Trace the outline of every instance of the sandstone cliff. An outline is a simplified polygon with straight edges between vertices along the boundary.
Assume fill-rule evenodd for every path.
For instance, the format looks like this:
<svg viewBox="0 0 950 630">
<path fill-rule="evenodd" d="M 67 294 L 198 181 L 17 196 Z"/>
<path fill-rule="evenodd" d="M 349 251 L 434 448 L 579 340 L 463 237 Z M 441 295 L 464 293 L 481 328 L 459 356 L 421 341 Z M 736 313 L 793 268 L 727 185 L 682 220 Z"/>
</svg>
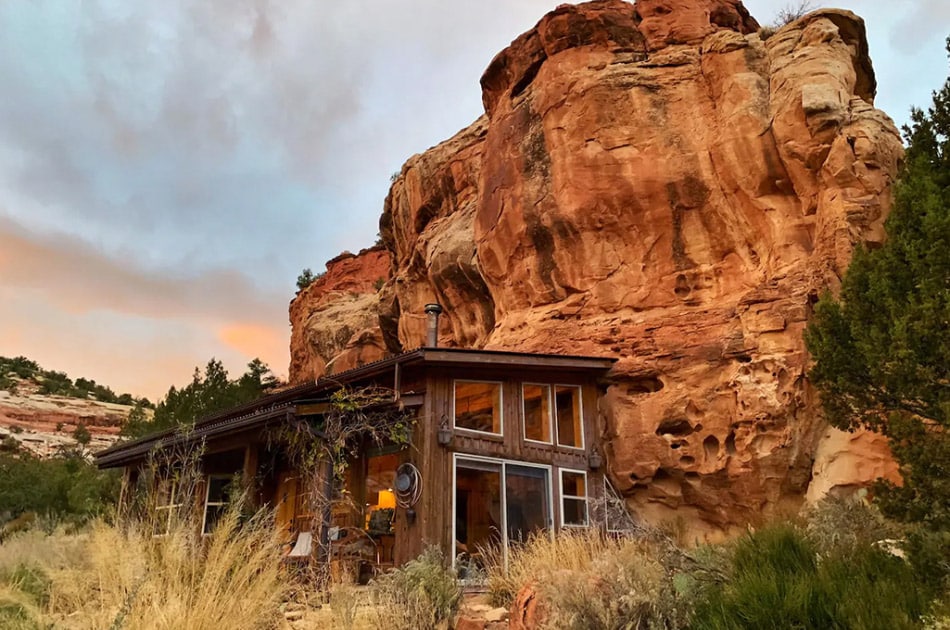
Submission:
<svg viewBox="0 0 950 630">
<path fill-rule="evenodd" d="M 290 308 L 294 334 L 291 381 L 314 377 L 332 360 L 337 369 L 422 344 L 424 304 L 437 299 L 447 310 L 441 344 L 620 357 L 600 411 L 611 479 L 642 519 L 684 521 L 698 534 L 724 532 L 776 509 L 897 473 L 882 440 L 828 431 L 804 374 L 808 362 L 801 334 L 818 293 L 836 286 L 857 242 L 880 243 L 902 147 L 892 120 L 873 106 L 875 84 L 862 20 L 848 11 L 818 10 L 762 40 L 756 23 L 738 0 L 606 0 L 558 7 L 494 58 L 481 80 L 486 115 L 447 141 L 407 161 L 386 200 L 380 228 L 392 266 L 379 276 L 385 252 L 348 259 L 359 285 L 348 293 L 329 280 L 299 295 Z M 378 293 L 366 283 L 383 275 L 388 279 Z"/>
<path fill-rule="evenodd" d="M 378 323 L 379 303 L 377 292 L 390 273 L 391 257 L 387 251 L 379 247 L 364 250 L 356 255 L 346 252 L 327 262 L 326 271 L 311 284 L 297 294 L 290 306 L 290 319 L 292 326 L 290 349 L 291 356 L 290 381 L 292 385 L 313 380 L 329 371 L 340 371 L 384 357 L 385 351 Z"/>
<path fill-rule="evenodd" d="M 53 455 L 63 448 L 71 448 L 78 445 L 72 434 L 81 423 L 91 435 L 87 451 L 92 452 L 109 447 L 118 439 L 121 427 L 132 410 L 132 406 L 61 396 L 40 394 L 35 384 L 25 381 L 14 391 L 0 391 L 0 441 L 13 440 L 22 448 L 37 456 L 46 457 Z"/>
</svg>

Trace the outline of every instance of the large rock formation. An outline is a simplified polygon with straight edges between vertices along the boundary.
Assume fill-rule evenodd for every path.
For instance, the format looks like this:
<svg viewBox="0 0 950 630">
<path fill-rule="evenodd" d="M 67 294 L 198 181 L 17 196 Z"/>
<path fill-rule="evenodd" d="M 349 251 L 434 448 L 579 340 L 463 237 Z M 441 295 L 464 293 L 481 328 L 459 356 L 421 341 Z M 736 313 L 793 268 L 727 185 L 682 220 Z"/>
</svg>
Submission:
<svg viewBox="0 0 950 630">
<path fill-rule="evenodd" d="M 820 10 L 782 28 L 765 40 L 739 0 L 607 0 L 556 8 L 493 60 L 481 80 L 486 115 L 451 139 L 406 162 L 386 201 L 380 229 L 393 263 L 380 294 L 363 294 L 368 305 L 348 306 L 346 300 L 324 302 L 323 308 L 344 310 L 337 319 L 296 314 L 301 297 L 291 306 L 295 340 L 292 379 L 319 374 L 335 355 L 337 368 L 380 355 L 422 345 L 424 304 L 437 299 L 448 311 L 440 343 L 458 346 L 618 356 L 601 410 L 611 479 L 638 514 L 651 521 L 682 520 L 697 534 L 724 532 L 775 509 L 798 505 L 813 482 L 816 453 L 822 453 L 820 471 L 834 470 L 835 480 L 818 483 L 824 493 L 862 485 L 878 474 L 896 475 L 892 462 L 873 456 L 879 465 L 842 470 L 855 445 L 887 452 L 881 440 L 847 440 L 828 430 L 805 376 L 808 361 L 801 334 L 819 292 L 836 287 L 856 243 L 879 244 L 902 149 L 893 121 L 873 106 L 875 83 L 862 20 L 848 11 Z M 379 311 L 379 327 L 356 315 L 371 312 L 370 303 Z"/>
<path fill-rule="evenodd" d="M 391 255 L 380 247 L 373 247 L 354 254 L 346 252 L 327 262 L 325 271 L 311 284 L 298 292 L 290 306 L 290 319 L 292 326 L 290 349 L 290 383 L 294 385 L 313 380 L 329 371 L 342 371 L 386 356 L 379 325 L 379 303 L 377 292 L 390 273 Z"/>
</svg>

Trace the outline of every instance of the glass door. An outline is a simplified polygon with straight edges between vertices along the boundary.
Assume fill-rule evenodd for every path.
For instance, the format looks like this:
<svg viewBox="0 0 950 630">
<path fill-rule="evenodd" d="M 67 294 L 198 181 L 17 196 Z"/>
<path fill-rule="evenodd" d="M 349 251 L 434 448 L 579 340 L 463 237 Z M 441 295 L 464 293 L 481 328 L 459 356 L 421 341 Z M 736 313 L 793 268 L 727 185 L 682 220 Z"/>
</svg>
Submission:
<svg viewBox="0 0 950 630">
<path fill-rule="evenodd" d="M 543 468 L 504 463 L 507 519 L 506 526 L 508 542 L 525 542 L 529 534 L 547 529 L 551 526 L 549 493 L 550 495 L 549 471 Z"/>
<path fill-rule="evenodd" d="M 551 529 L 553 521 L 551 499 L 551 471 L 549 467 L 482 458 L 472 458 L 457 456 L 455 466 L 454 511 L 454 559 L 461 561 L 462 566 L 483 564 L 482 559 L 486 548 L 502 546 L 506 558 L 508 544 L 524 542 L 531 533 Z"/>
<path fill-rule="evenodd" d="M 503 542 L 504 516 L 502 509 L 502 466 L 498 463 L 469 460 L 458 460 L 456 465 L 455 486 L 455 557 L 478 564 L 484 550 Z"/>
</svg>

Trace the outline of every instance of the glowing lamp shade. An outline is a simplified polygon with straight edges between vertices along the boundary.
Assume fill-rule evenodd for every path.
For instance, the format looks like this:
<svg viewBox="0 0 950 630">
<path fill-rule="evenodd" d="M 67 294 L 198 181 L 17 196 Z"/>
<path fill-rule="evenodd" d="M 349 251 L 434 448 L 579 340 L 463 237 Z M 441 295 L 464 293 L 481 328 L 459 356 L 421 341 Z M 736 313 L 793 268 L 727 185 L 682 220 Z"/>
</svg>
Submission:
<svg viewBox="0 0 950 630">
<path fill-rule="evenodd" d="M 380 490 L 378 494 L 378 509 L 394 509 L 396 506 L 395 494 L 389 490 Z"/>
</svg>

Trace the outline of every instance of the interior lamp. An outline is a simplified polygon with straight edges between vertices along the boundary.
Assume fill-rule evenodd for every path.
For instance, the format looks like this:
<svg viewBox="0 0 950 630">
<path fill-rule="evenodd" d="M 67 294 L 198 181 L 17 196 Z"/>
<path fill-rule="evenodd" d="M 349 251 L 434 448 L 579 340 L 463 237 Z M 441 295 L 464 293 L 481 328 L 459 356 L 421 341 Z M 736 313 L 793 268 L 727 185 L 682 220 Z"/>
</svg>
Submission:
<svg viewBox="0 0 950 630">
<path fill-rule="evenodd" d="M 394 492 L 391 490 L 380 490 L 378 493 L 378 509 L 395 509 L 396 505 L 396 500 Z"/>
</svg>

